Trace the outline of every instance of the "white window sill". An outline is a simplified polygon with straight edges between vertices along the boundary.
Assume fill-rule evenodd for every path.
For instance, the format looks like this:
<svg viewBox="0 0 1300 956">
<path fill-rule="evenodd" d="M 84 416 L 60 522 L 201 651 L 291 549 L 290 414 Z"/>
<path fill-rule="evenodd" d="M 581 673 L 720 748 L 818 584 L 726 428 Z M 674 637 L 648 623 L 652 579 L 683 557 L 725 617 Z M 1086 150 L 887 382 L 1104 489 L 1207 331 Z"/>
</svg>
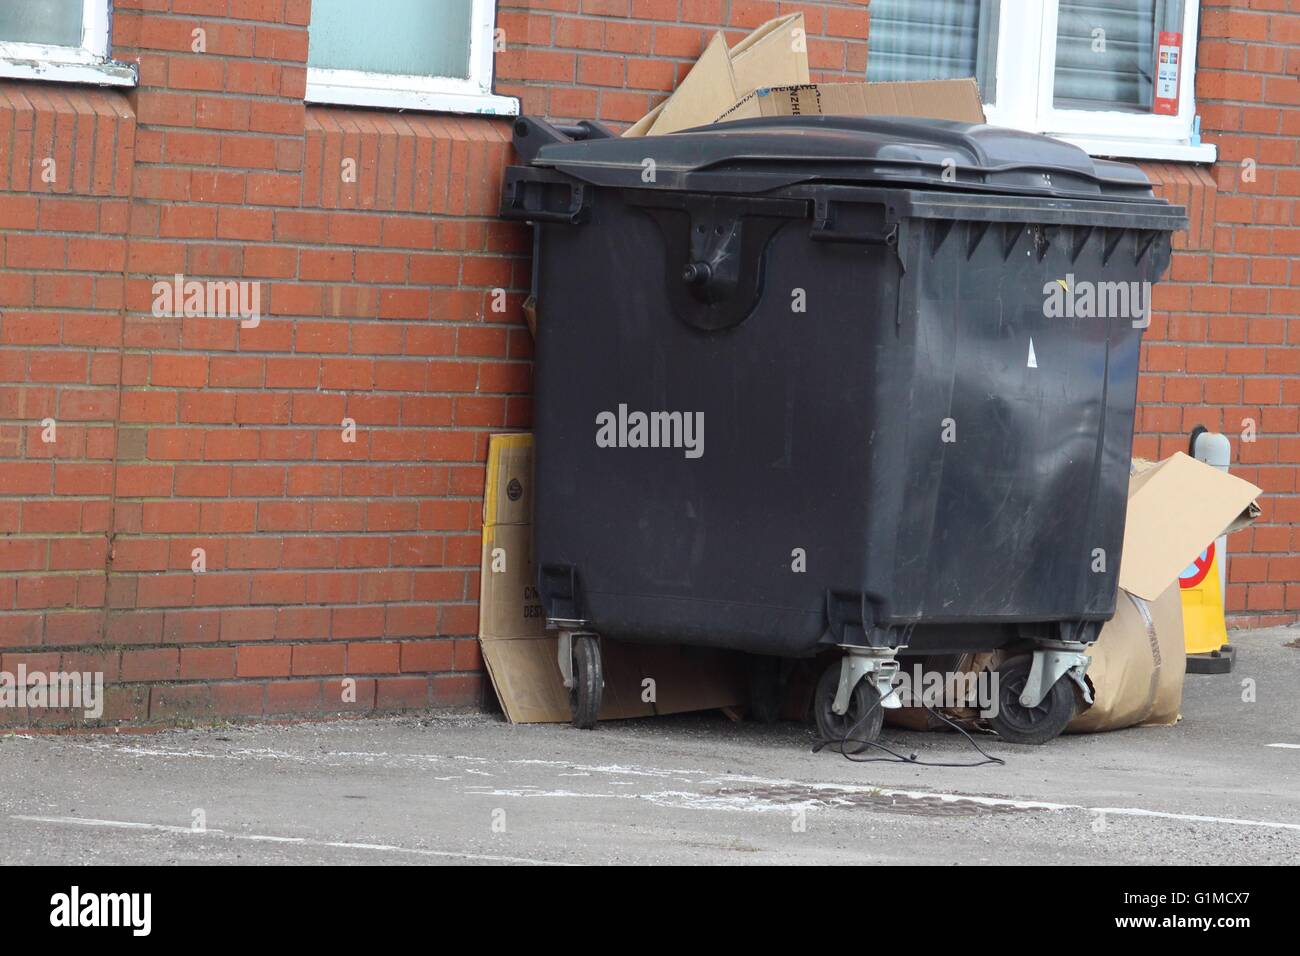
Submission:
<svg viewBox="0 0 1300 956">
<path fill-rule="evenodd" d="M 20 79 L 119 87 L 133 87 L 137 85 L 136 65 L 111 61 L 96 63 L 77 63 L 22 59 L 11 57 L 0 57 L 0 78 Z"/>
<path fill-rule="evenodd" d="M 309 78 L 306 91 L 306 101 L 314 104 L 500 116 L 518 116 L 520 109 L 517 98 L 486 93 L 471 93 L 378 89 L 313 81 Z"/>
<path fill-rule="evenodd" d="M 1045 134 L 1082 148 L 1092 156 L 1132 160 L 1148 160 L 1199 163 L 1214 163 L 1217 159 L 1217 146 L 1207 143 L 1192 145 L 1179 143 L 1105 137 L 1095 137 L 1053 133 Z"/>
</svg>

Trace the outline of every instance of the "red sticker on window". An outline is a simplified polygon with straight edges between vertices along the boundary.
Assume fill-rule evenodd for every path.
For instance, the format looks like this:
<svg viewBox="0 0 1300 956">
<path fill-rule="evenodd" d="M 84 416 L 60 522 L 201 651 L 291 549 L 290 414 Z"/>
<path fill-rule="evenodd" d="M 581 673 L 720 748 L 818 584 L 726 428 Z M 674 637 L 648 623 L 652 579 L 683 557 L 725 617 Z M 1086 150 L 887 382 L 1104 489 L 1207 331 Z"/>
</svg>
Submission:
<svg viewBox="0 0 1300 956">
<path fill-rule="evenodd" d="M 1178 109 L 1182 51 L 1182 33 L 1161 32 L 1158 39 L 1153 104 L 1152 109 L 1153 113 L 1164 115 L 1177 115 Z"/>
</svg>

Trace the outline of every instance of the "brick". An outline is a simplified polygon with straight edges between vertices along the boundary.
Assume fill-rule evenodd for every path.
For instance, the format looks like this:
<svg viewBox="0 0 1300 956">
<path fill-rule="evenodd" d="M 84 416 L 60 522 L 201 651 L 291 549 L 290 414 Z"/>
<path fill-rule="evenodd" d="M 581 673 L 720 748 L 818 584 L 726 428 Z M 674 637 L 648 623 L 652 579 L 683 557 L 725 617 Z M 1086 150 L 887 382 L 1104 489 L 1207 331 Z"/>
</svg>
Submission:
<svg viewBox="0 0 1300 956">
<path fill-rule="evenodd" d="M 407 678 L 381 678 L 376 681 L 376 710 L 406 710 L 427 708 L 430 704 L 430 679 L 409 677 Z"/>
<path fill-rule="evenodd" d="M 241 678 L 254 677 L 277 677 L 290 675 L 291 648 L 287 646 L 265 645 L 247 645 L 237 648 L 236 675 Z"/>
<path fill-rule="evenodd" d="M 266 714 L 305 713 L 319 712 L 322 708 L 322 682 L 311 680 L 297 680 L 293 681 L 275 681 L 267 684 Z"/>
</svg>

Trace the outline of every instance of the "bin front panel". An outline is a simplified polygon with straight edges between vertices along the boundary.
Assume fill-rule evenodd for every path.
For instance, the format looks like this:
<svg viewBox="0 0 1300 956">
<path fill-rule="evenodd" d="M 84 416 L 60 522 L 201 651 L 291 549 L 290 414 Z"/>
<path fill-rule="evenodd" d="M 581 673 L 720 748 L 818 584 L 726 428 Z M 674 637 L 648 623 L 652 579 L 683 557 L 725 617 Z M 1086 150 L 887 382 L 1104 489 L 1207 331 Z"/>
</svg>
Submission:
<svg viewBox="0 0 1300 956">
<path fill-rule="evenodd" d="M 599 195 L 589 223 L 579 227 L 544 225 L 537 259 L 538 318 L 535 429 L 537 439 L 536 564 L 577 568 L 587 616 L 608 633 L 648 639 L 685 640 L 800 653 L 822 637 L 826 584 L 860 588 L 864 576 L 868 453 L 875 392 L 871 379 L 875 331 L 893 324 L 880 305 L 897 290 L 897 259 L 884 248 L 809 242 L 809 220 L 792 220 L 777 231 L 766 249 L 762 292 L 755 311 L 734 328 L 705 332 L 675 316 L 666 287 L 665 241 L 656 220 L 610 191 Z M 683 448 L 599 447 L 597 416 L 617 416 L 623 411 L 680 413 L 703 421 L 703 446 L 697 458 Z"/>
</svg>

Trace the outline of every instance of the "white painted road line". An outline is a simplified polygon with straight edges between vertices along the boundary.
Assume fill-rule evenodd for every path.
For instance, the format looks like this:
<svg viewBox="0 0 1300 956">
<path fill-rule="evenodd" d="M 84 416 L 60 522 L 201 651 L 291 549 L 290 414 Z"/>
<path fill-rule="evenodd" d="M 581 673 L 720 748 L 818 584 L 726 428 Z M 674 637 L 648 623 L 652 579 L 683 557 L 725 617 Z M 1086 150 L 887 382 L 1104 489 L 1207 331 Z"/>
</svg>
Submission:
<svg viewBox="0 0 1300 956">
<path fill-rule="evenodd" d="M 1021 809 L 1081 810 L 1096 814 L 1155 818 L 1191 822 L 1300 831 L 1300 823 L 1255 820 L 1180 813 L 1127 807 L 1088 807 L 1080 805 L 1050 803 L 1041 801 L 969 796 L 899 790 L 882 790 L 882 794 L 903 796 L 915 799 L 938 799 L 948 802 L 970 801 L 989 806 L 1004 806 Z"/>
<path fill-rule="evenodd" d="M 1286 743 L 1274 743 L 1266 745 L 1273 748 L 1292 749 L 1300 750 L 1300 744 Z"/>
<path fill-rule="evenodd" d="M 439 858 L 458 859 L 495 863 L 510 863 L 547 866 L 571 866 L 578 865 L 537 859 L 453 851 L 442 851 L 381 844 L 313 840 L 308 838 L 236 833 L 214 828 L 196 831 L 186 827 L 160 824 L 72 817 L 54 817 L 23 815 L 11 815 L 10 819 L 19 821 L 107 828 L 144 830 L 201 836 L 215 835 L 223 838 L 253 842 L 273 842 L 309 846 L 400 853 Z"/>
</svg>

